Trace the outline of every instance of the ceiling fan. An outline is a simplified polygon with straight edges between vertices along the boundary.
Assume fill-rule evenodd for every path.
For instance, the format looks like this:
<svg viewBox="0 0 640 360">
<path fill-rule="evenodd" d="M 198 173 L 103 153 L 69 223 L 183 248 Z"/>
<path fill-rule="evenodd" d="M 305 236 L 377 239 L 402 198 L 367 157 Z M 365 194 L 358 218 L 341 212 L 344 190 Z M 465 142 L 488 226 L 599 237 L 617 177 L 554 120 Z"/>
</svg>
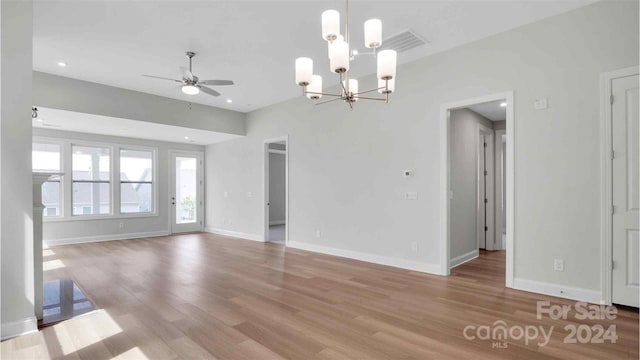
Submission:
<svg viewBox="0 0 640 360">
<path fill-rule="evenodd" d="M 220 93 L 212 89 L 205 86 L 219 86 L 232 85 L 235 83 L 230 80 L 201 80 L 192 73 L 192 60 L 196 53 L 194 52 L 186 52 L 186 55 L 189 59 L 189 68 L 180 67 L 183 75 L 182 80 L 179 80 L 162 77 L 142 74 L 142 76 L 159 79 L 177 82 L 182 84 L 182 92 L 189 95 L 196 95 L 201 91 L 209 95 L 215 96 L 219 96 Z"/>
</svg>

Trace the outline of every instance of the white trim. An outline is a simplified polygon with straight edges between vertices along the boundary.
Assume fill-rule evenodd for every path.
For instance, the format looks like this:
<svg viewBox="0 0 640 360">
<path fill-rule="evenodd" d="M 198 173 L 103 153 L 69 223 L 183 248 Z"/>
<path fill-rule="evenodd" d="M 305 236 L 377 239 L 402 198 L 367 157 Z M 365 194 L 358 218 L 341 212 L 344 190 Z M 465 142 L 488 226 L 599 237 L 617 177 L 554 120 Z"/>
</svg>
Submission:
<svg viewBox="0 0 640 360">
<path fill-rule="evenodd" d="M 283 142 L 285 143 L 285 149 L 283 152 L 285 156 L 285 239 L 285 246 L 288 246 L 289 240 L 289 158 L 290 148 L 289 135 L 285 135 L 278 137 L 264 140 L 263 145 L 263 226 L 263 230 L 262 241 L 268 241 L 269 237 L 269 208 L 267 204 L 269 201 L 269 181 L 268 177 L 269 171 L 269 155 L 273 149 L 269 149 L 269 144 Z"/>
<path fill-rule="evenodd" d="M 43 240 L 47 247 L 62 245 L 86 243 L 98 242 L 144 238 L 164 236 L 168 236 L 170 234 L 167 230 L 163 231 L 144 232 L 120 234 L 112 234 L 69 238 L 55 239 Z"/>
<path fill-rule="evenodd" d="M 286 150 L 270 149 L 268 149 L 268 152 L 271 154 L 279 154 L 286 155 Z"/>
<path fill-rule="evenodd" d="M 600 108 L 601 130 L 600 146 L 601 156 L 601 250 L 601 275 L 600 279 L 601 287 L 601 299 L 604 304 L 612 304 L 612 268 L 611 270 L 613 241 L 612 236 L 612 220 L 611 207 L 613 203 L 612 196 L 612 176 L 613 172 L 611 155 L 612 145 L 612 110 L 610 101 L 611 91 L 611 83 L 613 79 L 635 75 L 640 73 L 638 65 L 630 67 L 600 74 L 600 92 L 601 104 Z"/>
<path fill-rule="evenodd" d="M 497 250 L 505 250 L 505 245 L 502 234 L 503 234 L 502 230 L 505 224 L 502 221 L 503 211 L 506 212 L 506 209 L 502 209 L 502 205 L 504 200 L 502 195 L 503 191 L 503 177 L 502 170 L 504 172 L 502 158 L 502 135 L 506 135 L 506 129 L 494 130 L 494 170 L 495 198 L 496 198 L 494 210 L 495 211 L 494 226 L 496 231 L 495 234 L 495 243 L 497 246 Z"/>
<path fill-rule="evenodd" d="M 463 254 L 452 259 L 451 259 L 450 263 L 450 267 L 453 268 L 467 262 L 479 257 L 479 251 L 480 250 L 476 249 L 464 254 Z"/>
<path fill-rule="evenodd" d="M 440 108 L 440 222 L 440 269 L 439 273 L 443 275 L 449 275 L 450 271 L 449 227 L 450 221 L 449 180 L 450 176 L 449 155 L 449 143 L 448 139 L 449 129 L 449 110 L 464 107 L 475 104 L 505 99 L 507 100 L 506 117 L 507 151 L 507 178 L 506 182 L 507 206 L 507 219 L 505 287 L 513 287 L 514 265 L 514 221 L 515 217 L 514 178 L 514 144 L 515 140 L 514 123 L 514 91 L 505 92 L 442 104 Z"/>
<path fill-rule="evenodd" d="M 281 225 L 285 225 L 286 223 L 286 221 L 284 220 L 270 220 L 269 223 L 270 226 Z"/>
<path fill-rule="evenodd" d="M 251 234 L 222 229 L 219 228 L 205 227 L 205 232 L 225 236 L 231 237 L 260 242 L 265 242 L 265 238 L 258 234 Z"/>
<path fill-rule="evenodd" d="M 601 295 L 599 291 L 592 290 L 588 289 L 578 288 L 530 280 L 519 278 L 515 278 L 513 284 L 514 289 L 536 293 L 568 299 L 579 301 L 583 301 L 596 304 L 601 304 Z"/>
<path fill-rule="evenodd" d="M 205 152 L 197 151 L 168 149 L 168 160 L 169 164 L 168 173 L 169 178 L 168 180 L 167 205 L 169 210 L 168 223 L 169 231 L 173 234 L 180 234 L 180 233 L 204 231 L 205 208 L 204 203 L 206 198 L 205 189 Z M 197 183 L 196 192 L 197 210 L 196 223 L 176 224 L 175 206 L 172 202 L 172 197 L 176 198 L 175 189 L 175 156 L 195 157 L 199 163 L 196 166 L 196 179 Z"/>
<path fill-rule="evenodd" d="M 438 265 L 419 262 L 411 260 L 402 259 L 348 250 L 329 247 L 294 241 L 290 241 L 287 246 L 293 248 L 319 253 L 357 260 L 409 270 L 433 274 L 439 274 L 440 270 Z"/>
<path fill-rule="evenodd" d="M 22 320 L 12 322 L 2 323 L 1 328 L 1 340 L 9 339 L 14 337 L 31 333 L 38 331 L 37 324 L 37 320 L 35 316 L 31 316 Z"/>
</svg>

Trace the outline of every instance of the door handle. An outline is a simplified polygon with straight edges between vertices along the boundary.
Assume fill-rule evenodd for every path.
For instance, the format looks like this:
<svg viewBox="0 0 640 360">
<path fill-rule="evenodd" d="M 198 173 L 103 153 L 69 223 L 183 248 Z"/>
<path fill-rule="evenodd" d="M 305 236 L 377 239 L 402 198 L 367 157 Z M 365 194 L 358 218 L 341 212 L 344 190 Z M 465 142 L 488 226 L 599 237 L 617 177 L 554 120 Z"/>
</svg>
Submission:
<svg viewBox="0 0 640 360">
<path fill-rule="evenodd" d="M 269 203 L 268 201 L 267 206 L 270 206 L 270 202 Z"/>
</svg>

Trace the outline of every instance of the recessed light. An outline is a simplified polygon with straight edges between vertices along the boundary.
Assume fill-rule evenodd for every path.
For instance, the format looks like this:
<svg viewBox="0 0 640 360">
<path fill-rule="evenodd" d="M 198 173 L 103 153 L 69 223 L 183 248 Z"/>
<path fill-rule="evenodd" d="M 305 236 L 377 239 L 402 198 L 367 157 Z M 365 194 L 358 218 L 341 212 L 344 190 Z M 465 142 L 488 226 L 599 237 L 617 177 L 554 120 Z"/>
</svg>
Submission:
<svg viewBox="0 0 640 360">
<path fill-rule="evenodd" d="M 38 122 L 43 122 L 43 119 L 37 118 L 34 119 Z"/>
<path fill-rule="evenodd" d="M 353 50 L 352 53 L 353 56 L 357 56 L 359 54 L 358 50 Z"/>
<path fill-rule="evenodd" d="M 506 107 L 507 105 L 507 103 L 506 102 L 502 102 L 501 104 L 500 102 L 500 107 Z"/>
<path fill-rule="evenodd" d="M 60 61 L 61 62 L 57 62 L 57 65 L 60 67 L 66 67 L 67 65 L 67 63 Z"/>
<path fill-rule="evenodd" d="M 184 137 L 185 140 L 189 140 L 189 137 L 187 136 Z"/>
<path fill-rule="evenodd" d="M 232 100 L 231 99 L 227 99 L 226 102 L 228 103 L 232 103 Z"/>
</svg>

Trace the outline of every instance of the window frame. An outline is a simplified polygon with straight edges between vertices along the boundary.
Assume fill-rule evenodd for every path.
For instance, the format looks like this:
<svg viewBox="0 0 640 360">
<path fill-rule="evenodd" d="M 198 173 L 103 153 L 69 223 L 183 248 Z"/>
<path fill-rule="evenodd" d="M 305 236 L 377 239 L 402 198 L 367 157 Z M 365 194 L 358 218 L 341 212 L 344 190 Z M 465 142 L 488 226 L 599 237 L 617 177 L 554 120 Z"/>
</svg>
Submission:
<svg viewBox="0 0 640 360">
<path fill-rule="evenodd" d="M 61 172 L 65 173 L 61 177 L 61 205 L 60 216 L 52 217 L 43 217 L 43 222 L 57 222 L 80 221 L 126 219 L 159 217 L 159 206 L 158 199 L 160 183 L 158 176 L 158 147 L 142 146 L 123 143 L 117 143 L 71 139 L 65 139 L 35 136 L 32 139 L 32 143 L 48 143 L 61 145 Z M 110 178 L 109 182 L 111 207 L 109 214 L 73 215 L 73 207 L 72 150 L 72 146 L 101 147 L 110 149 Z M 120 149 L 129 150 L 148 151 L 152 152 L 153 188 L 153 211 L 142 213 L 121 213 L 120 188 Z"/>
<path fill-rule="evenodd" d="M 47 206 L 43 211 L 43 219 L 48 220 L 54 220 L 63 219 L 66 215 L 66 189 L 64 183 L 64 176 L 59 176 L 57 181 L 46 181 L 49 182 L 59 182 L 59 215 L 55 215 L 51 216 L 47 215 L 44 215 L 45 210 L 46 212 Z M 59 172 L 64 173 L 64 160 L 65 146 L 64 142 L 58 139 L 45 138 L 41 137 L 33 137 L 32 142 L 32 154 L 33 152 L 33 145 L 37 143 L 42 144 L 54 145 L 58 146 L 60 151 L 59 156 Z M 31 168 L 33 173 L 33 160 Z"/>
<path fill-rule="evenodd" d="M 109 144 L 105 144 L 96 142 L 74 141 L 70 141 L 69 146 L 70 150 L 69 155 L 69 178 L 71 187 L 69 201 L 71 206 L 71 210 L 69 213 L 69 217 L 73 219 L 82 218 L 102 218 L 114 216 L 115 203 L 114 202 L 114 174 L 115 166 L 113 156 L 115 147 Z M 109 181 L 101 180 L 82 180 L 74 181 L 73 176 L 73 146 L 85 147 L 104 148 L 109 150 Z M 92 184 L 97 183 L 109 184 L 110 196 L 109 212 L 104 214 L 74 214 L 73 211 L 74 206 L 73 197 L 74 197 L 73 190 L 73 186 L 75 182 L 80 183 L 88 183 Z M 83 205 L 83 212 L 85 207 Z"/>
<path fill-rule="evenodd" d="M 158 169 L 157 148 L 148 147 L 133 145 L 122 145 L 117 148 L 118 154 L 117 165 L 118 171 L 117 176 L 118 186 L 114 186 L 118 192 L 118 204 L 117 213 L 122 216 L 131 217 L 142 217 L 150 215 L 158 216 L 158 176 L 157 178 Z M 126 212 L 122 212 L 121 194 L 120 193 L 122 184 L 120 163 L 121 159 L 121 150 L 138 151 L 151 152 L 152 179 L 151 183 L 152 187 L 152 194 L 153 208 L 151 212 L 138 212 L 132 213 Z M 145 183 L 143 182 L 133 182 L 136 183 Z"/>
</svg>

